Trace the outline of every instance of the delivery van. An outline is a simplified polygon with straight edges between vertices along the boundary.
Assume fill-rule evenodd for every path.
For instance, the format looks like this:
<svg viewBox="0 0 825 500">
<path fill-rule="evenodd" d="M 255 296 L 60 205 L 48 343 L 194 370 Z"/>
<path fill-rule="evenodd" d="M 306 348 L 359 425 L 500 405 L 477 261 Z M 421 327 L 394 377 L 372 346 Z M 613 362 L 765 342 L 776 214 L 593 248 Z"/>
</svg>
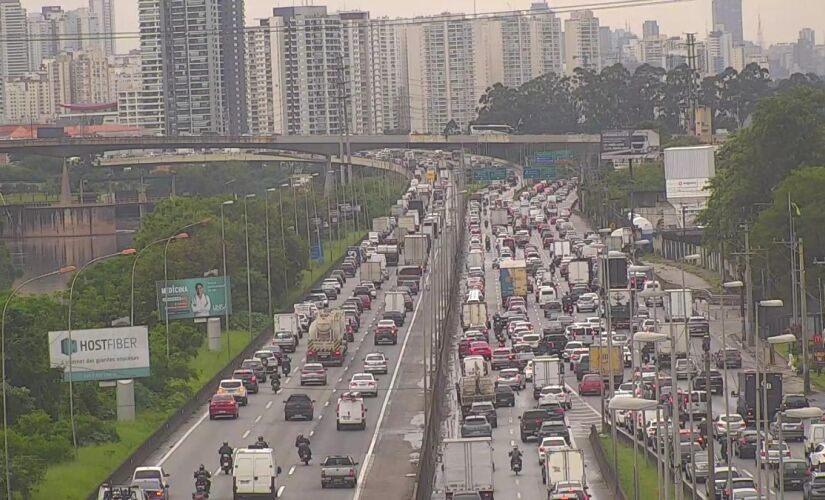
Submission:
<svg viewBox="0 0 825 500">
<path fill-rule="evenodd" d="M 348 427 L 352 427 L 362 430 L 366 430 L 366 414 L 367 410 L 363 398 L 359 392 L 343 392 L 339 398 L 336 410 L 336 427 L 338 431 Z"/>
<path fill-rule="evenodd" d="M 279 487 L 278 478 L 282 471 L 281 467 L 277 465 L 273 449 L 269 448 L 261 449 L 239 448 L 234 451 L 233 466 L 233 489 L 234 493 L 233 500 L 271 499 L 277 497 L 277 492 Z"/>
</svg>

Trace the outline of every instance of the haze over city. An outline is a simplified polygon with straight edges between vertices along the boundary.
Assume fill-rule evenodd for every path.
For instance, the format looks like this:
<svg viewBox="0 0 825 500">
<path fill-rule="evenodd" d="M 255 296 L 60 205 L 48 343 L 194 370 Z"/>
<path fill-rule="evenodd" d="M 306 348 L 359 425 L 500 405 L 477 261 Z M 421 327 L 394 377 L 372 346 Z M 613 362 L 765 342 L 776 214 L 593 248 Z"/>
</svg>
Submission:
<svg viewBox="0 0 825 500">
<path fill-rule="evenodd" d="M 682 3 L 655 6 L 599 9 L 594 6 L 600 3 L 609 3 L 609 0 L 567 0 L 563 2 L 549 1 L 550 8 L 564 8 L 581 6 L 594 9 L 602 25 L 617 28 L 629 27 L 631 31 L 641 33 L 641 22 L 649 19 L 658 21 L 662 33 L 675 36 L 688 32 L 703 34 L 712 30 L 711 11 L 711 0 L 686 0 Z M 758 24 L 757 19 L 761 14 L 764 39 L 767 44 L 796 41 L 799 30 L 806 27 L 814 29 L 819 36 L 825 35 L 825 0 L 744 0 L 743 5 L 744 38 L 756 41 Z M 371 17 L 407 17 L 437 14 L 446 11 L 458 13 L 479 13 L 504 11 L 530 8 L 529 0 L 456 0 L 447 4 L 438 0 L 421 0 L 414 2 L 375 0 L 319 0 L 309 3 L 313 5 L 326 5 L 330 11 L 345 10 L 364 10 L 370 12 Z M 117 0 L 116 28 L 118 32 L 134 33 L 138 32 L 137 9 L 137 0 Z M 283 1 L 256 0 L 245 3 L 247 25 L 252 25 L 256 19 L 271 15 L 273 7 L 301 5 L 301 1 Z M 88 6 L 88 0 L 22 0 L 23 7 L 31 11 L 37 10 L 43 6 L 58 4 L 66 10 Z M 117 40 L 117 49 L 122 52 L 137 47 L 137 37 Z M 562 18 L 569 17 L 563 13 Z"/>
</svg>

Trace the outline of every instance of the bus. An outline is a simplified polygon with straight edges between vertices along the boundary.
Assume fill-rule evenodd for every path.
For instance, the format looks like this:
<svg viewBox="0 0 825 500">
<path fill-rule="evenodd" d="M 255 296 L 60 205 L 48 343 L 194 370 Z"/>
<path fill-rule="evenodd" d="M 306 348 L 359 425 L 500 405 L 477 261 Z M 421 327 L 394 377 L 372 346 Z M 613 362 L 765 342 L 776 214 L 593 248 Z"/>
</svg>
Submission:
<svg viewBox="0 0 825 500">
<path fill-rule="evenodd" d="M 470 135 L 482 135 L 505 134 L 512 134 L 516 131 L 514 128 L 508 125 L 494 124 L 484 124 L 482 125 L 470 125 L 469 129 Z"/>
</svg>

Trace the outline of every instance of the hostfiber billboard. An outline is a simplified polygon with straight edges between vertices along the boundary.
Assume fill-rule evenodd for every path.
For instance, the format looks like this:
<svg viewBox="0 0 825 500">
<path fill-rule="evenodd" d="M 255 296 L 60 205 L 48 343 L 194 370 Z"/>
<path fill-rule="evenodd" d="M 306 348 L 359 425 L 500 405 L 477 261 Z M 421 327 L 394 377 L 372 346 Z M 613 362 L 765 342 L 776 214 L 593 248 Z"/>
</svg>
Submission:
<svg viewBox="0 0 825 500">
<path fill-rule="evenodd" d="M 209 277 L 162 281 L 156 283 L 158 303 L 158 309 L 161 320 L 165 321 L 167 313 L 170 320 L 216 317 L 232 313 L 231 298 L 231 282 L 229 277 L 218 276 L 220 277 Z"/>
<path fill-rule="evenodd" d="M 119 327 L 49 332 L 49 345 L 50 367 L 62 369 L 64 381 L 116 380 L 150 376 L 150 366 L 148 331 L 147 326 Z"/>
</svg>

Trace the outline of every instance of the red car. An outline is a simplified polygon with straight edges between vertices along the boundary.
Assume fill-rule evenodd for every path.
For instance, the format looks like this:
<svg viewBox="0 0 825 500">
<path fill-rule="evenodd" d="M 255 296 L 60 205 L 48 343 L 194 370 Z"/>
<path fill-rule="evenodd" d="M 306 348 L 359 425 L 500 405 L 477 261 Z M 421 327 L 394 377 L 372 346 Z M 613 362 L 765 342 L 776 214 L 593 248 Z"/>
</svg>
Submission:
<svg viewBox="0 0 825 500">
<path fill-rule="evenodd" d="M 478 355 L 482 356 L 489 361 L 492 355 L 492 350 L 490 346 L 487 342 L 483 341 L 474 341 L 470 343 L 468 351 L 468 355 Z"/>
<path fill-rule="evenodd" d="M 463 338 L 459 340 L 458 346 L 458 350 L 459 358 L 462 358 L 469 355 L 470 344 L 472 343 L 472 340 L 467 338 Z"/>
<path fill-rule="evenodd" d="M 228 417 L 233 419 L 237 419 L 239 415 L 239 407 L 233 395 L 229 394 L 216 394 L 209 400 L 209 413 L 210 421 L 220 417 Z"/>
<path fill-rule="evenodd" d="M 372 300 L 371 297 L 367 294 L 361 294 L 354 296 L 359 299 L 360 299 L 363 307 L 363 309 L 370 310 L 371 308 L 371 304 Z"/>
<path fill-rule="evenodd" d="M 603 385 L 601 375 L 597 374 L 586 374 L 579 383 L 578 389 L 580 395 L 602 395 Z"/>
</svg>

